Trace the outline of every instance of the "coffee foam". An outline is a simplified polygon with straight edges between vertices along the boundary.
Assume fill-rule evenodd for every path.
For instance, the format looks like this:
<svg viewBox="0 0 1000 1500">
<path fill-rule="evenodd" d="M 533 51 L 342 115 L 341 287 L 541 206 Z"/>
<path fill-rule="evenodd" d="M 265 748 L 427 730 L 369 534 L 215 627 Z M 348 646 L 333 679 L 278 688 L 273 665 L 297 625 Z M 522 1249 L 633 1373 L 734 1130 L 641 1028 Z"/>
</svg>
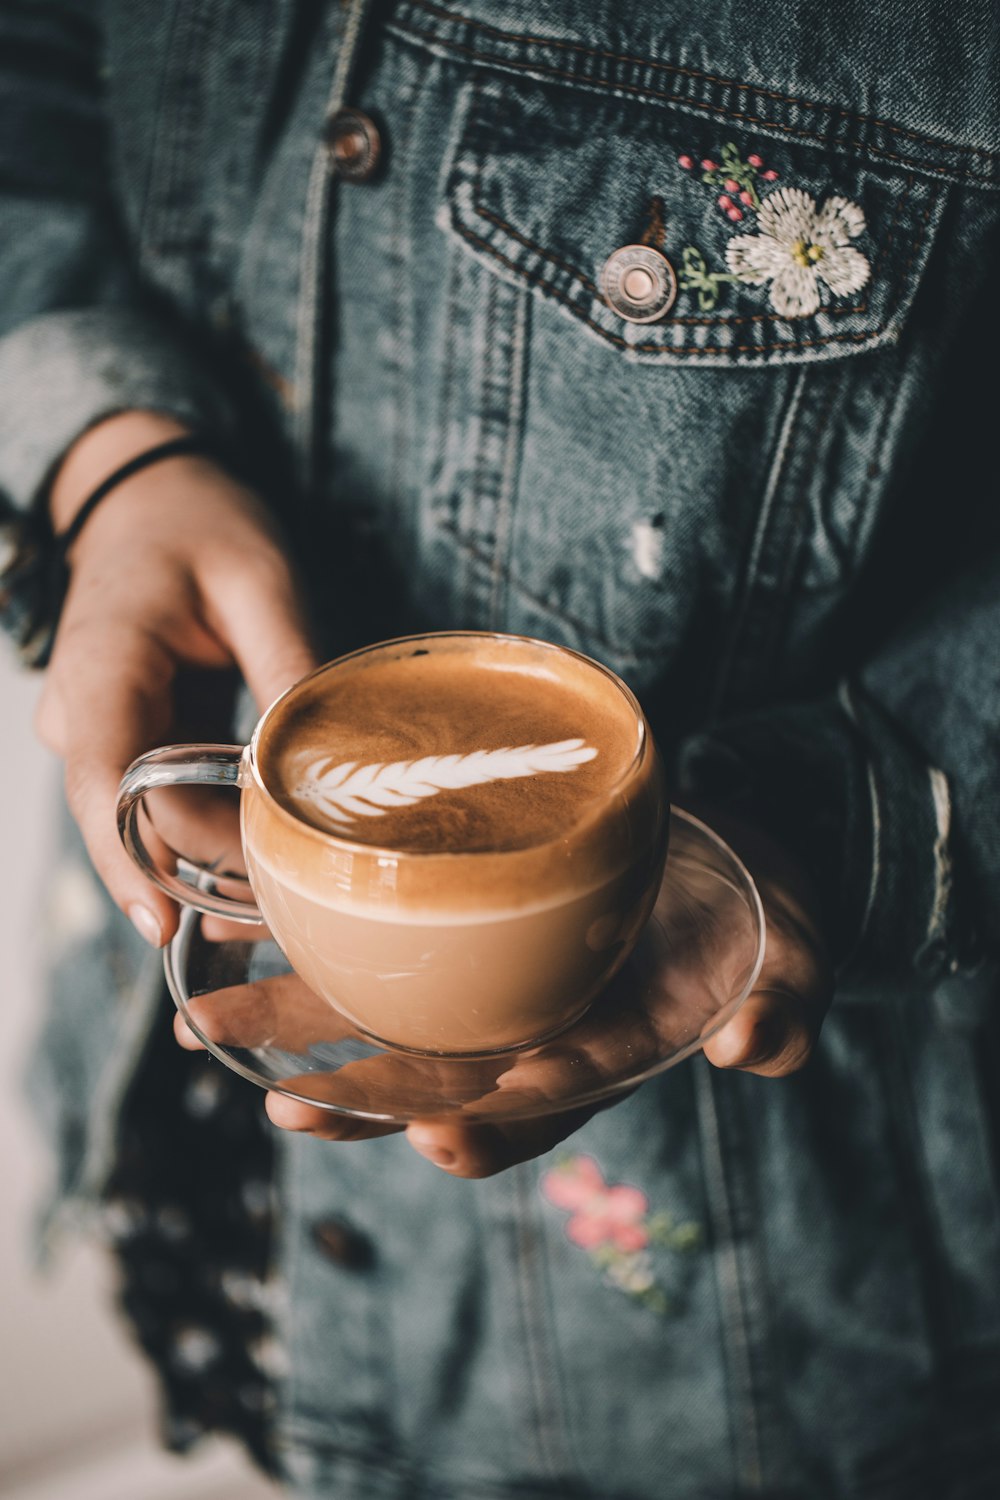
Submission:
<svg viewBox="0 0 1000 1500">
<path fill-rule="evenodd" d="M 309 679 L 271 711 L 256 749 L 260 774 L 275 801 L 297 819 L 352 842 L 413 853 L 457 854 L 528 849 L 558 838 L 601 802 L 633 764 L 639 744 L 637 718 L 616 684 L 588 663 L 524 643 L 464 637 L 401 644 L 394 653 L 363 656 Z"/>
</svg>

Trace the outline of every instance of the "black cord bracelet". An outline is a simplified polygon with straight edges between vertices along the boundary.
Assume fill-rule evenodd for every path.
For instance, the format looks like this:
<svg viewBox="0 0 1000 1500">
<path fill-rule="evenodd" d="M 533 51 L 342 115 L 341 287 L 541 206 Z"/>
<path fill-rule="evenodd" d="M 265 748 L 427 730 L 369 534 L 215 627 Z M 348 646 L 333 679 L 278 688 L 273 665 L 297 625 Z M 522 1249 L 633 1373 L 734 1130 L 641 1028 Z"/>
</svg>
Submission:
<svg viewBox="0 0 1000 1500">
<path fill-rule="evenodd" d="M 47 613 L 50 620 L 57 620 L 67 590 L 69 579 L 68 552 L 98 505 L 123 482 L 155 464 L 173 457 L 191 454 L 212 454 L 217 450 L 203 435 L 188 434 L 164 442 L 144 451 L 120 466 L 104 479 L 83 503 L 66 530 L 53 536 L 48 583 Z"/>
<path fill-rule="evenodd" d="M 68 528 L 54 537 L 59 562 L 64 566 L 68 551 L 78 537 L 83 527 L 102 500 L 123 482 L 156 463 L 176 456 L 212 453 L 214 449 L 205 438 L 196 434 L 188 434 L 164 442 L 135 456 L 115 470 L 101 482 L 83 503 Z"/>
<path fill-rule="evenodd" d="M 121 483 L 155 463 L 184 454 L 201 454 L 215 458 L 230 474 L 234 466 L 217 444 L 203 435 L 189 434 L 160 443 L 133 458 L 107 476 L 85 500 L 67 530 L 58 535 L 54 534 L 49 511 L 47 490 L 42 492 L 31 509 L 19 517 L 12 557 L 0 568 L 0 599 L 14 602 L 18 623 L 17 635 L 23 660 L 33 666 L 45 666 L 69 581 L 68 552 L 99 503 Z"/>
</svg>

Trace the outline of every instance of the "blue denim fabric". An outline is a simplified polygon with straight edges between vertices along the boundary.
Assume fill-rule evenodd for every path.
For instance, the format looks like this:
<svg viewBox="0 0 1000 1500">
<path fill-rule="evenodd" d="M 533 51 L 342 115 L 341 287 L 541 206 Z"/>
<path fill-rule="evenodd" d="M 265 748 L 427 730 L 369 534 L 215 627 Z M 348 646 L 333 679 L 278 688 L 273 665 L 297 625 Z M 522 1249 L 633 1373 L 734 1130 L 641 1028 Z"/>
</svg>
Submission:
<svg viewBox="0 0 1000 1500">
<path fill-rule="evenodd" d="M 296 539 L 333 651 L 411 627 L 493 626 L 562 640 L 607 662 L 636 686 L 684 786 L 762 815 L 814 868 L 842 968 L 841 989 L 811 1067 L 782 1083 L 716 1074 L 699 1059 L 594 1119 L 568 1146 L 695 1234 L 687 1251 L 656 1252 L 666 1311 L 596 1269 L 543 1191 L 551 1159 L 477 1185 L 446 1180 L 392 1138 L 342 1150 L 304 1139 L 282 1141 L 284 1336 L 290 1358 L 279 1429 L 288 1483 L 311 1497 L 734 1497 L 968 1500 L 1000 1491 L 1000 1203 L 997 1192 L 1000 723 L 997 520 L 982 488 L 992 431 L 983 358 L 994 346 L 1000 155 L 996 13 L 987 3 L 832 5 L 786 0 L 750 7 L 513 0 L 334 5 L 183 0 L 154 7 L 107 4 L 0 7 L 3 329 L 0 345 L 0 477 L 12 529 L 74 433 L 121 405 L 152 405 L 209 427 L 230 423 Z M 836 194 L 863 209 L 868 282 L 799 319 L 775 311 L 768 286 L 718 281 L 712 307 L 686 285 L 663 322 L 626 324 L 602 298 L 599 271 L 613 250 L 652 234 L 679 272 L 691 247 L 709 273 L 725 273 L 727 244 L 754 224 L 727 218 L 702 167 L 730 146 L 821 204 Z M 114 1149 L 114 1101 L 133 1052 L 81 1044 L 109 1030 L 98 970 L 56 993 L 46 1096 L 66 1142 L 65 1196 L 92 1197 Z M 333 189 L 323 142 L 324 116 L 346 97 L 381 123 L 387 156 L 377 181 Z M 336 1213 L 376 1246 L 371 1268 L 332 1268 L 309 1231 Z M 139 1033 L 149 987 L 131 1002 Z"/>
</svg>

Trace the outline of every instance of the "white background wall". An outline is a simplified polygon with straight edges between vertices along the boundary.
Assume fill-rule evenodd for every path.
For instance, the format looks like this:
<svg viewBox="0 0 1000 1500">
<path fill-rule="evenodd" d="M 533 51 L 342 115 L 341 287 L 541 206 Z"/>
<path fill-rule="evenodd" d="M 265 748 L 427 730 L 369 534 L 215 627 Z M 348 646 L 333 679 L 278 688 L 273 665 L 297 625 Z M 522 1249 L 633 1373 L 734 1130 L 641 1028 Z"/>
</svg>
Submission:
<svg viewBox="0 0 1000 1500">
<path fill-rule="evenodd" d="M 111 1267 L 99 1249 L 89 1246 L 68 1247 L 52 1274 L 41 1280 L 29 1261 L 29 1223 L 48 1168 L 19 1095 L 19 1080 L 39 1009 L 39 955 L 44 939 L 36 914 L 47 866 L 52 806 L 58 783 L 58 769 L 33 740 L 30 721 L 39 681 L 17 670 L 9 651 L 0 646 L 0 1075 L 0 1167 L 4 1188 L 0 1218 L 0 1495 L 6 1500 L 181 1500 L 274 1500 L 276 1492 L 255 1475 L 234 1445 L 218 1443 L 183 1461 L 161 1452 L 156 1445 L 154 1383 L 144 1360 L 132 1347 L 112 1305 Z"/>
</svg>

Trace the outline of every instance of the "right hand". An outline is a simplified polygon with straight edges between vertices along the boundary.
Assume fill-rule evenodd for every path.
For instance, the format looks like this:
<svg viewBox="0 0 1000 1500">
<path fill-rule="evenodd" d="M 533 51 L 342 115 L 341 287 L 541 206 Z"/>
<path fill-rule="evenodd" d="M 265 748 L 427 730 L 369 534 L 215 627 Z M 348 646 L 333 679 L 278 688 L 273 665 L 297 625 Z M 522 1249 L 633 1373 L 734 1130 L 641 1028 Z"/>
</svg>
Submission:
<svg viewBox="0 0 1000 1500">
<path fill-rule="evenodd" d="M 117 790 L 122 773 L 136 756 L 172 737 L 175 679 L 184 668 L 240 668 L 260 710 L 316 665 L 291 565 L 261 500 L 206 457 L 178 455 L 137 474 L 107 495 L 86 523 L 70 554 L 71 578 L 36 719 L 38 737 L 65 761 L 67 799 L 95 867 L 114 899 L 146 940 L 159 947 L 177 930 L 176 906 L 144 877 L 121 846 L 116 827 Z M 66 458 L 54 485 L 52 503 L 56 529 L 64 531 L 83 498 L 105 475 L 137 453 L 184 431 L 169 419 L 138 412 L 111 419 L 83 437 Z"/>
</svg>

